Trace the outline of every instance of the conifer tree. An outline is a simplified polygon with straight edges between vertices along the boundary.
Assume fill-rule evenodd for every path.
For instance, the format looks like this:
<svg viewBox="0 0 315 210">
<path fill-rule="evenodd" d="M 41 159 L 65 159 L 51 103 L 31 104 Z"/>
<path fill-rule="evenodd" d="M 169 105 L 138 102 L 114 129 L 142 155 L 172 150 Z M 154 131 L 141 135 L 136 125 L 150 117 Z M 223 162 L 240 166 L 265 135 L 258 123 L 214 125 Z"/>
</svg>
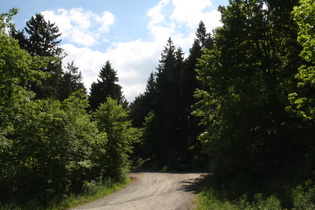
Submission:
<svg viewBox="0 0 315 210">
<path fill-rule="evenodd" d="M 91 110 L 96 110 L 99 106 L 100 104 L 105 102 L 107 98 L 107 97 L 111 97 L 113 99 L 118 101 L 118 103 L 122 105 L 124 102 L 124 98 L 122 94 L 122 87 L 117 83 L 119 80 L 117 76 L 117 72 L 112 68 L 111 64 L 108 60 L 103 67 L 102 65 L 102 67 L 99 73 L 99 77 L 97 80 L 97 82 L 93 82 L 90 89 L 89 101 Z"/>
<path fill-rule="evenodd" d="M 62 100 L 66 99 L 73 93 L 81 89 L 83 89 L 85 93 L 86 91 L 85 87 L 82 81 L 82 76 L 80 70 L 79 72 L 79 67 L 75 66 L 74 61 L 71 61 L 73 62 L 67 64 L 66 69 L 66 70 L 62 76 L 59 88 L 59 92 L 60 96 L 58 97 Z"/>
<path fill-rule="evenodd" d="M 182 132 L 186 134 L 183 135 L 183 142 L 185 142 L 187 148 L 192 148 L 188 152 L 187 157 L 193 165 L 199 164 L 201 154 L 201 147 L 200 142 L 197 138 L 203 130 L 203 126 L 199 126 L 199 118 L 191 114 L 193 111 L 193 106 L 197 101 L 193 94 L 197 89 L 201 89 L 201 83 L 197 79 L 197 72 L 196 72 L 198 61 L 201 57 L 204 50 L 207 49 L 209 50 L 213 48 L 213 39 L 210 33 L 207 33 L 205 25 L 203 21 L 201 21 L 196 31 L 196 38 L 189 52 L 190 52 L 186 60 L 185 59 L 184 67 L 182 71 L 182 75 L 183 79 L 182 83 L 183 99 L 183 107 L 184 107 L 182 116 L 185 120 L 183 123 L 183 128 Z"/>
<path fill-rule="evenodd" d="M 62 41 L 57 39 L 61 36 L 61 33 L 59 33 L 59 28 L 55 24 L 45 20 L 44 16 L 40 13 L 38 13 L 29 20 L 26 24 L 25 30 L 28 35 L 28 45 L 27 49 L 30 54 L 36 56 L 60 56 L 62 51 L 62 49 L 57 47 L 57 45 Z"/>
<path fill-rule="evenodd" d="M 151 72 L 147 82 L 145 90 L 143 94 L 141 94 L 135 98 L 135 100 L 131 103 L 129 109 L 130 107 L 131 112 L 130 113 L 133 124 L 133 126 L 140 128 L 143 127 L 145 121 L 145 117 L 156 107 L 156 80 L 155 76 L 153 72 Z"/>
<path fill-rule="evenodd" d="M 161 59 L 155 75 L 151 74 L 147 85 L 147 89 L 144 96 L 150 98 L 150 108 L 152 109 L 151 116 L 154 116 L 154 120 L 149 120 L 145 125 L 145 131 L 148 127 L 158 135 L 153 138 L 144 139 L 149 148 L 155 148 L 151 153 L 151 157 L 155 163 L 159 162 L 158 168 L 164 165 L 175 164 L 180 159 L 181 149 L 180 141 L 181 137 L 180 129 L 181 125 L 182 100 L 181 81 L 181 70 L 183 66 L 183 54 L 180 48 L 176 49 L 170 37 L 165 47 L 161 54 Z M 149 125 L 154 122 L 156 126 Z"/>
<path fill-rule="evenodd" d="M 41 99 L 53 98 L 54 99 L 59 99 L 60 95 L 58 90 L 63 72 L 62 68 L 61 59 L 64 57 L 63 50 L 57 45 L 62 41 L 57 39 L 62 35 L 59 32 L 59 28 L 55 24 L 45 20 L 44 16 L 40 13 L 36 13 L 30 20 L 26 22 L 26 26 L 24 29 L 27 35 L 24 35 L 24 31 L 18 31 L 14 29 L 11 30 L 11 36 L 19 41 L 21 48 L 26 49 L 31 55 L 36 56 L 40 56 L 55 57 L 54 62 L 50 62 L 47 67 L 38 70 L 49 73 L 49 77 L 42 80 L 40 85 L 35 83 L 30 83 L 28 88 L 32 91 L 36 93 L 36 98 Z"/>
</svg>

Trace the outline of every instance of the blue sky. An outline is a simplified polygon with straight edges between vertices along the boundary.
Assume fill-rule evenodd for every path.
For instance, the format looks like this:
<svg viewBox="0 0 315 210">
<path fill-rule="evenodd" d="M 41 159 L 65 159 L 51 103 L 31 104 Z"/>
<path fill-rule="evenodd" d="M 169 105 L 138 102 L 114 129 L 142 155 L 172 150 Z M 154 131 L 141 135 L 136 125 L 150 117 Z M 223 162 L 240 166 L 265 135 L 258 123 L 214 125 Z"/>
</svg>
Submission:
<svg viewBox="0 0 315 210">
<path fill-rule="evenodd" d="M 150 73 L 157 67 L 161 52 L 168 38 L 172 37 L 175 44 L 183 49 L 186 55 L 193 42 L 196 29 L 200 20 L 204 21 L 209 32 L 220 25 L 220 15 L 216 8 L 220 5 L 227 5 L 229 0 L 121 0 L 117 1 L 109 0 L 56 0 L 52 1 L 40 0 L 0 0 L 1 4 L 0 13 L 6 12 L 13 7 L 19 8 L 19 13 L 13 19 L 17 29 L 23 29 L 27 21 L 36 13 L 42 13 L 46 19 L 57 24 L 62 34 L 62 41 L 60 45 L 68 55 L 64 60 L 65 64 L 72 61 L 78 66 L 83 75 L 83 81 L 88 89 L 93 81 L 97 80 L 100 69 L 108 59 L 118 74 L 120 84 L 128 101 L 132 101 L 139 93 L 143 92 Z"/>
</svg>

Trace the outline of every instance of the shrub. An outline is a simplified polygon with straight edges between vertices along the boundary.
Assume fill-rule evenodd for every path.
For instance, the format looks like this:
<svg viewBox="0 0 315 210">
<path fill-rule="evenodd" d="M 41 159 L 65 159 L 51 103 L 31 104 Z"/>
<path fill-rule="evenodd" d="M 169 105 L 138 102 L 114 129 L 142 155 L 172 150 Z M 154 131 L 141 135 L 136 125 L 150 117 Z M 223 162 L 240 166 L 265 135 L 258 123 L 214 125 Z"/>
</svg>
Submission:
<svg viewBox="0 0 315 210">
<path fill-rule="evenodd" d="M 315 209 L 315 185 L 313 185 L 311 180 L 307 180 L 304 185 L 299 185 L 295 188 L 292 191 L 292 196 L 293 204 L 296 209 Z"/>
</svg>

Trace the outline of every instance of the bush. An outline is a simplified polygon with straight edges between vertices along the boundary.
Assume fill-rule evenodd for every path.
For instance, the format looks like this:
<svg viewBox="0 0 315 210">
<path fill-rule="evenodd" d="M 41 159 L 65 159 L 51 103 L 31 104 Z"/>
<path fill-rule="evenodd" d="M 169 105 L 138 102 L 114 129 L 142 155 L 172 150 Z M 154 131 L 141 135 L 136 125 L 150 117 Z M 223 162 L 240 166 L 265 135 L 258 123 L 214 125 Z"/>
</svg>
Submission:
<svg viewBox="0 0 315 210">
<path fill-rule="evenodd" d="M 263 194 L 259 193 L 260 194 L 256 194 L 255 197 L 254 201 L 250 204 L 252 205 L 245 206 L 247 207 L 243 209 L 253 210 L 257 209 L 272 210 L 280 210 L 282 209 L 280 200 L 278 199 L 273 195 L 270 196 L 266 198 L 264 198 Z"/>
<path fill-rule="evenodd" d="M 90 196 L 94 195 L 104 188 L 108 188 L 112 187 L 114 183 L 111 177 L 107 177 L 105 178 L 97 181 L 93 180 L 91 182 L 85 181 L 82 188 L 82 192 L 84 195 L 88 195 Z"/>
<path fill-rule="evenodd" d="M 315 185 L 313 185 L 311 180 L 307 180 L 304 185 L 299 185 L 295 188 L 292 191 L 292 198 L 295 209 L 301 209 L 305 210 L 310 209 L 315 209 Z"/>
</svg>

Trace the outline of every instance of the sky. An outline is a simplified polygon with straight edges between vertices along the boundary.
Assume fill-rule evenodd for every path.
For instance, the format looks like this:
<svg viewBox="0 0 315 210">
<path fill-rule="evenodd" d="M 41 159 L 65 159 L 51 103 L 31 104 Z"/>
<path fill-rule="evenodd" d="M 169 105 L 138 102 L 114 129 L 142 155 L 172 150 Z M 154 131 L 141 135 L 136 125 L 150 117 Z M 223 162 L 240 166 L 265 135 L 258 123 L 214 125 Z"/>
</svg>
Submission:
<svg viewBox="0 0 315 210">
<path fill-rule="evenodd" d="M 100 70 L 106 61 L 110 61 L 112 68 L 116 70 L 119 78 L 119 83 L 123 89 L 123 93 L 129 102 L 145 90 L 146 83 L 150 73 L 154 71 L 158 65 L 161 53 L 169 37 L 171 37 L 176 47 L 181 47 L 187 56 L 195 38 L 195 33 L 201 19 L 205 24 L 208 32 L 221 25 L 220 14 L 217 10 L 219 5 L 226 6 L 229 0 L 121 0 L 117 1 L 109 0 L 56 0 L 52 1 L 42 0 L 0 0 L 0 13 L 8 12 L 12 7 L 19 8 L 19 13 L 13 19 L 17 29 L 21 30 L 26 26 L 26 22 L 37 13 L 44 14 L 45 20 L 56 24 L 62 34 L 60 38 L 62 40 L 59 47 L 63 48 L 67 55 L 64 59 L 64 66 L 73 61 L 82 73 L 85 86 L 89 91 L 92 82 L 96 82 Z"/>
</svg>

